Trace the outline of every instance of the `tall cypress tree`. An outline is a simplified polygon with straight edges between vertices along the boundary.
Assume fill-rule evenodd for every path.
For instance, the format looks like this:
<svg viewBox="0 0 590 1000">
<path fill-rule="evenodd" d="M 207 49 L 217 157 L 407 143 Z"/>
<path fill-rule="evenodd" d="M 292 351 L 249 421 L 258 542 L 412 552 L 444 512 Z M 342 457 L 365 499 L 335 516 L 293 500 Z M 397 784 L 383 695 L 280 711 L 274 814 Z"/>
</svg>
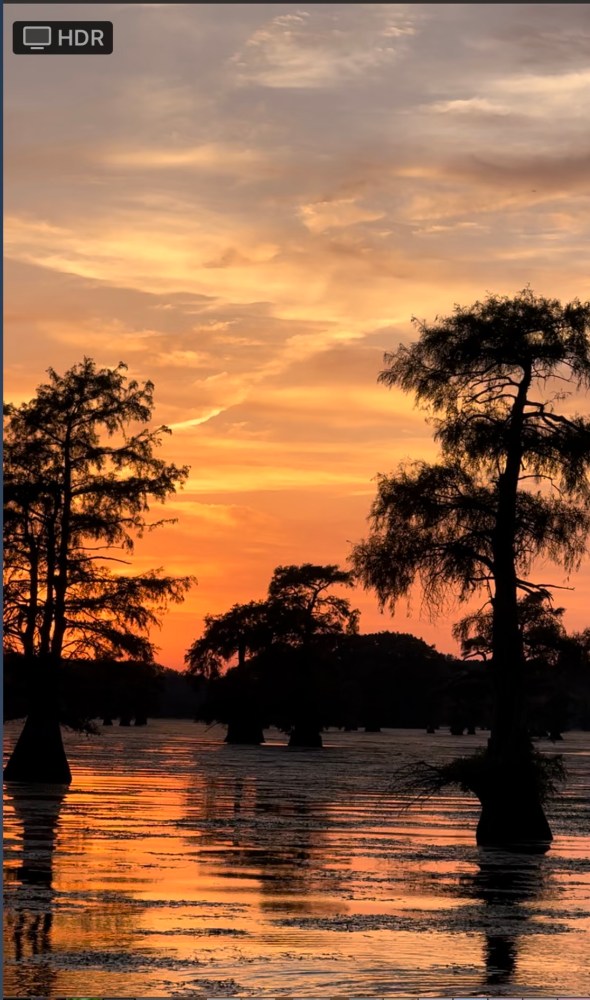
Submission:
<svg viewBox="0 0 590 1000">
<path fill-rule="evenodd" d="M 61 739 L 58 687 L 62 658 L 92 655 L 151 659 L 154 650 L 147 633 L 169 601 L 181 601 L 192 580 L 161 575 L 159 570 L 131 576 L 127 569 L 137 536 L 168 522 L 148 519 L 151 503 L 164 503 L 185 479 L 189 469 L 164 462 L 156 453 L 167 427 L 147 428 L 153 409 L 153 383 L 128 380 L 125 365 L 101 369 L 88 357 L 61 376 L 49 368 L 49 377 L 30 402 L 5 408 L 5 642 L 9 649 L 24 652 L 32 678 L 29 716 L 5 771 L 5 780 L 67 782 L 72 779 Z"/>
<path fill-rule="evenodd" d="M 418 580 L 432 609 L 440 609 L 449 597 L 464 599 L 485 588 L 492 606 L 492 671 L 495 707 L 489 746 L 472 783 L 483 805 L 478 830 L 479 843 L 502 844 L 551 840 L 551 834 L 541 805 L 542 791 L 528 734 L 524 694 L 525 663 L 518 600 L 519 595 L 551 591 L 550 582 L 530 579 L 534 559 L 541 556 L 569 570 L 579 564 L 590 527 L 590 421 L 563 400 L 590 385 L 590 305 L 575 301 L 565 305 L 524 290 L 513 298 L 492 296 L 430 324 L 418 323 L 419 339 L 387 356 L 381 382 L 409 391 L 431 412 L 442 455 L 438 464 L 415 462 L 379 479 L 378 493 L 372 509 L 371 537 L 354 548 L 353 561 L 361 580 L 393 608 Z"/>
</svg>

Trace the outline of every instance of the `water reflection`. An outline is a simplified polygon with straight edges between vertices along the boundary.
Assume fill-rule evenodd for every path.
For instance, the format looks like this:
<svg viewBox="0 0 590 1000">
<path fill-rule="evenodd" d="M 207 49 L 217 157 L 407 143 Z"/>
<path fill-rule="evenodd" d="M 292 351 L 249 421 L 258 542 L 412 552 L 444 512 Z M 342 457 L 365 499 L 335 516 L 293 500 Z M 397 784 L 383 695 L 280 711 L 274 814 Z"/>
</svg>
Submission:
<svg viewBox="0 0 590 1000">
<path fill-rule="evenodd" d="M 265 783 L 263 770 L 257 774 L 250 773 L 251 764 L 236 755 L 234 766 L 243 772 L 233 778 L 203 775 L 202 784 L 191 783 L 187 790 L 187 818 L 191 827 L 198 831 L 203 863 L 220 879 L 241 880 L 240 893 L 250 895 L 260 911 L 303 912 L 310 914 L 326 912 L 326 903 L 319 896 L 319 883 L 321 879 L 322 889 L 337 892 L 340 882 L 338 873 L 329 871 L 330 844 L 327 831 L 330 800 L 299 791 L 289 796 L 277 796 L 277 789 Z"/>
<path fill-rule="evenodd" d="M 469 879 L 463 879 L 463 885 L 469 894 L 483 902 L 482 921 L 485 927 L 485 964 L 486 968 L 485 985 L 490 988 L 510 985 L 515 978 L 520 938 L 528 933 L 530 920 L 535 915 L 528 904 L 540 898 L 545 890 L 548 877 L 544 857 L 538 854 L 511 854 L 500 851 L 479 849 L 479 871 Z"/>
<path fill-rule="evenodd" d="M 259 748 L 229 747 L 191 724 L 160 722 L 145 729 L 111 727 L 99 740 L 67 735 L 76 777 L 64 805 L 64 789 L 8 787 L 5 820 L 7 993 L 52 997 L 70 995 L 291 995 L 500 995 L 538 996 L 545 992 L 585 994 L 585 934 L 568 932 L 590 928 L 587 817 L 577 800 L 565 799 L 556 806 L 562 832 L 545 858 L 477 851 L 472 840 L 478 808 L 460 794 L 443 796 L 404 813 L 389 788 L 392 759 L 413 759 L 422 751 L 419 734 L 395 732 L 372 739 L 335 734 L 322 755 L 293 754 L 270 742 Z M 587 788 L 590 759 L 581 738 L 573 762 L 580 773 L 577 788 Z M 440 740 L 432 748 L 443 757 L 457 748 Z"/>
<path fill-rule="evenodd" d="M 60 813 L 68 788 L 62 785 L 31 785 L 11 782 L 7 787 L 7 802 L 12 805 L 16 818 L 22 829 L 20 857 L 20 865 L 7 872 L 6 880 L 11 890 L 11 912 L 7 913 L 5 951 L 6 959 L 21 963 L 34 959 L 32 978 L 28 977 L 29 988 L 39 995 L 50 995 L 56 977 L 51 967 L 53 908 L 54 904 L 53 871 L 54 857 Z"/>
</svg>

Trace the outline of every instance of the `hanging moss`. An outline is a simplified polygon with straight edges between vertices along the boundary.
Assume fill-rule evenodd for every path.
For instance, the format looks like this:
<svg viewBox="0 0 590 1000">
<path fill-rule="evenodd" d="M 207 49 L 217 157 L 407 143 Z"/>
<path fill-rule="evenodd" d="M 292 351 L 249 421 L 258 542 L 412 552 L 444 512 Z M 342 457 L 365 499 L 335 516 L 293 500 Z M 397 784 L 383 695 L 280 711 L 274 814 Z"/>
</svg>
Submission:
<svg viewBox="0 0 590 1000">
<path fill-rule="evenodd" d="M 471 792 L 481 799 L 489 785 L 497 780 L 499 769 L 498 760 L 487 747 L 469 756 L 457 758 L 444 765 L 436 765 L 423 761 L 414 761 L 393 773 L 393 790 L 408 796 L 408 807 L 416 800 L 430 797 L 448 786 L 456 786 L 467 792 Z M 519 759 L 510 760 L 506 765 L 513 779 L 526 775 L 528 788 L 536 793 L 543 804 L 558 794 L 560 787 L 568 778 L 562 755 L 547 756 L 532 748 Z"/>
</svg>

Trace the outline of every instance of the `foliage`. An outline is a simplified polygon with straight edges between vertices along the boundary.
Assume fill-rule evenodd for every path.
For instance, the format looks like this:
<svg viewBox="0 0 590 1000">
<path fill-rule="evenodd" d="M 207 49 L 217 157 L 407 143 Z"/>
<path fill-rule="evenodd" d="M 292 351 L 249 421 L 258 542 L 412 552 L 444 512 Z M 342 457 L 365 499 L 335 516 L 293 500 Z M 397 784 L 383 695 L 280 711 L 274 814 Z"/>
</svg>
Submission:
<svg viewBox="0 0 590 1000">
<path fill-rule="evenodd" d="M 449 594 L 463 600 L 483 586 L 492 586 L 497 580 L 500 514 L 505 514 L 517 573 L 516 585 L 522 592 L 545 591 L 549 585 L 534 583 L 526 578 L 534 559 L 542 554 L 570 569 L 580 562 L 590 524 L 590 420 L 556 411 L 555 404 L 577 389 L 590 385 L 590 305 L 574 302 L 564 306 L 525 290 L 513 299 L 492 296 L 468 309 L 456 307 L 453 315 L 429 325 L 417 322 L 420 340 L 386 356 L 387 367 L 380 375 L 381 382 L 410 391 L 434 414 L 435 436 L 441 446 L 443 462 L 430 465 L 420 462 L 401 467 L 393 476 L 379 476 L 377 497 L 371 511 L 372 535 L 353 550 L 353 564 L 363 583 L 376 589 L 382 604 L 394 606 L 419 577 L 429 606 L 438 608 Z"/>
<path fill-rule="evenodd" d="M 518 603 L 519 621 L 526 661 L 541 660 L 546 663 L 555 664 L 566 640 L 566 632 L 562 622 L 565 608 L 553 607 L 546 595 L 541 592 L 532 592 L 521 598 Z M 491 655 L 493 639 L 493 611 L 483 609 L 466 616 L 453 627 L 453 637 L 460 642 L 462 655 L 467 658 L 480 656 L 484 661 Z"/>
<path fill-rule="evenodd" d="M 235 604 L 226 613 L 204 616 L 204 632 L 191 646 L 184 657 L 190 674 L 209 680 L 219 676 L 224 665 L 237 655 L 242 666 L 247 654 L 259 651 L 272 641 L 272 632 L 266 603 L 262 601 L 255 601 L 245 604 Z"/>
<path fill-rule="evenodd" d="M 322 668 L 326 695 L 323 715 L 326 721 L 331 725 L 390 727 L 402 726 L 426 728 L 433 719 L 437 725 L 448 720 L 457 668 L 456 662 L 412 634 L 385 631 L 376 633 L 339 636 L 333 651 L 325 658 Z"/>
<path fill-rule="evenodd" d="M 430 797 L 450 786 L 456 786 L 479 797 L 487 785 L 493 778 L 495 763 L 487 747 L 469 756 L 457 758 L 443 765 L 434 765 L 424 761 L 414 761 L 393 772 L 392 787 L 395 792 L 407 797 L 407 806 L 411 806 L 414 801 Z M 535 785 L 541 804 L 559 795 L 560 788 L 567 779 L 567 772 L 562 755 L 546 755 L 532 748 L 525 763 L 527 781 Z"/>
<path fill-rule="evenodd" d="M 334 585 L 352 586 L 352 575 L 332 565 L 323 566 L 305 564 L 276 567 L 270 582 L 266 600 L 233 605 L 227 612 L 217 615 L 206 615 L 204 632 L 190 647 L 185 657 L 189 673 L 209 680 L 219 676 L 224 666 L 237 656 L 240 667 L 244 666 L 247 655 L 261 654 L 278 646 L 294 648 L 305 646 L 319 637 L 354 632 L 358 629 L 358 612 L 350 608 L 349 601 L 327 592 Z"/>
<path fill-rule="evenodd" d="M 296 646 L 306 645 L 316 636 L 338 635 L 344 633 L 353 634 L 358 631 L 358 611 L 351 609 L 349 601 L 328 592 L 330 588 L 338 585 L 349 587 L 353 585 L 352 573 L 340 570 L 336 565 L 316 565 L 308 563 L 300 565 L 279 566 L 275 570 L 269 586 L 267 604 L 275 636 L 288 644 Z"/>
<path fill-rule="evenodd" d="M 30 402 L 6 407 L 5 460 L 5 640 L 8 650 L 21 651 L 28 657 L 59 662 L 62 656 L 73 658 L 87 654 L 152 659 L 154 647 L 147 636 L 169 601 L 180 602 L 192 579 L 164 576 L 157 570 L 131 576 L 124 569 L 138 536 L 170 521 L 148 519 L 151 502 L 164 503 L 184 481 L 189 469 L 164 462 L 155 453 L 168 429 L 163 426 L 150 430 L 146 425 L 153 411 L 153 383 L 128 380 L 125 365 L 101 369 L 87 357 L 62 375 L 49 368 L 49 379 Z"/>
</svg>

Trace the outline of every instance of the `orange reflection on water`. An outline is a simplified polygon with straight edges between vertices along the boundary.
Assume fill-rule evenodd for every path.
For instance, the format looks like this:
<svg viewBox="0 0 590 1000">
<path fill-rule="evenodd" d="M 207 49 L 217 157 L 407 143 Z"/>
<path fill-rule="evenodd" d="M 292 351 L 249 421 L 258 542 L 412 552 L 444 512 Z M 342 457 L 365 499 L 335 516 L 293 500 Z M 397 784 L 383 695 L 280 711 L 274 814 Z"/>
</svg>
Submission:
<svg viewBox="0 0 590 1000">
<path fill-rule="evenodd" d="M 222 995 L 315 995 L 318 991 L 344 994 L 543 995 L 549 992 L 584 995 L 590 985 L 584 962 L 590 922 L 587 819 L 590 770 L 584 735 L 568 734 L 567 748 L 573 775 L 569 793 L 554 810 L 555 845 L 545 858 L 485 853 L 474 846 L 476 803 L 462 795 L 445 795 L 408 811 L 391 790 L 391 765 L 423 755 L 439 759 L 466 747 L 467 741 L 403 730 L 370 735 L 328 733 L 324 752 L 289 751 L 274 732 L 272 743 L 259 748 L 224 746 L 222 732 L 183 722 L 157 721 L 142 729 L 106 729 L 101 737 L 66 736 L 74 778 L 71 788 L 11 786 L 5 792 L 5 991 L 9 994 L 54 996 L 90 993 L 115 996 Z M 6 726 L 9 744 L 19 727 Z"/>
</svg>

